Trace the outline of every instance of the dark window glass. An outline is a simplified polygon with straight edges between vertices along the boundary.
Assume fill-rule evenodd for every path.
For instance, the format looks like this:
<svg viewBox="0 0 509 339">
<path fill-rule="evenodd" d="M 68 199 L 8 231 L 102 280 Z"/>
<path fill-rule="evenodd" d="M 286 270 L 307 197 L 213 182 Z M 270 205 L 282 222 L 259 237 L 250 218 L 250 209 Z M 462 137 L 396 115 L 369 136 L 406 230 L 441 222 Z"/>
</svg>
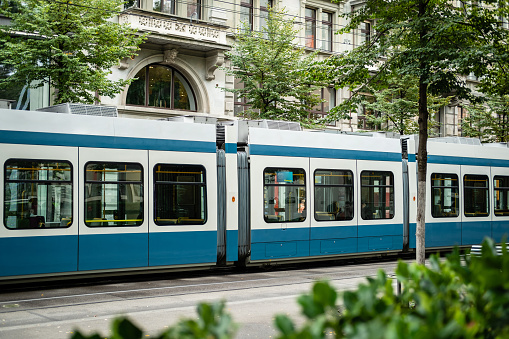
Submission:
<svg viewBox="0 0 509 339">
<path fill-rule="evenodd" d="M 315 187 L 315 195 L 314 199 L 315 205 L 315 220 L 319 221 L 342 220 L 353 220 L 353 214 L 354 201 L 353 190 L 353 175 L 351 171 L 339 170 L 316 170 L 314 175 Z"/>
<path fill-rule="evenodd" d="M 206 179 L 205 167 L 198 165 L 185 165 L 157 164 L 154 169 L 155 189 L 155 200 L 154 209 L 155 223 L 158 225 L 200 225 L 206 222 Z"/>
<path fill-rule="evenodd" d="M 494 176 L 494 190 L 495 212 L 495 216 L 509 216 L 509 176 Z"/>
<path fill-rule="evenodd" d="M 306 211 L 307 207 L 306 203 L 305 180 L 305 170 L 297 168 L 266 168 L 264 171 L 264 218 L 266 222 L 293 222 L 304 221 L 306 217 Z"/>
<path fill-rule="evenodd" d="M 5 161 L 4 213 L 4 225 L 10 229 L 44 228 L 67 227 L 72 224 L 72 167 L 70 163 L 65 161 L 39 160 L 18 160 L 13 159 Z"/>
<path fill-rule="evenodd" d="M 445 217 L 457 217 L 459 214 L 459 189 L 458 176 L 455 174 L 451 174 L 433 173 L 431 177 L 431 213 L 434 218 Z"/>
<path fill-rule="evenodd" d="M 143 221 L 143 172 L 141 164 L 133 163 L 106 163 L 92 162 L 85 165 L 85 225 L 92 227 L 140 226 Z"/>
<path fill-rule="evenodd" d="M 316 48 L 316 9 L 306 8 L 305 11 L 305 39 L 306 47 L 312 48 Z"/>
<path fill-rule="evenodd" d="M 140 70 L 136 76 L 137 79 L 133 81 L 129 87 L 126 99 L 126 104 L 183 110 L 193 111 L 197 110 L 195 97 L 192 89 L 188 81 L 177 71 L 169 67 L 161 65 L 151 65 Z"/>
<path fill-rule="evenodd" d="M 394 216 L 394 177 L 392 172 L 380 171 L 363 171 L 361 174 L 361 216 L 363 220 L 378 219 L 392 219 Z"/>
<path fill-rule="evenodd" d="M 172 69 L 162 66 L 154 66 L 148 66 L 148 91 L 149 101 L 148 106 L 156 107 L 171 108 L 171 96 L 172 74 Z"/>
<path fill-rule="evenodd" d="M 146 83 L 146 69 L 144 68 L 137 73 L 134 81 L 130 85 L 128 90 L 128 94 L 126 100 L 127 105 L 137 105 L 144 106 L 146 99 L 145 100 L 146 95 L 145 91 Z"/>
<path fill-rule="evenodd" d="M 485 217 L 489 215 L 489 190 L 488 177 L 484 175 L 464 175 L 464 193 L 465 215 L 467 217 Z"/>
</svg>

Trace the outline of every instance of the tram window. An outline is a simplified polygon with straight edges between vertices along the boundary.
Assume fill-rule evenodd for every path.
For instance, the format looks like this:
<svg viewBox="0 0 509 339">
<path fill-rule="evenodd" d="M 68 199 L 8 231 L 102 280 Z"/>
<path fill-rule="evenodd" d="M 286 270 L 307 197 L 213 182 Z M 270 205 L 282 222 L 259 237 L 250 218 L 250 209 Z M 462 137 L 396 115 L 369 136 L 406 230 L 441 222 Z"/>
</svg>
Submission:
<svg viewBox="0 0 509 339">
<path fill-rule="evenodd" d="M 434 218 L 445 217 L 457 217 L 459 214 L 459 191 L 458 176 L 454 174 L 433 173 L 431 177 L 431 213 Z"/>
<path fill-rule="evenodd" d="M 392 172 L 384 171 L 361 171 L 361 216 L 363 220 L 378 219 L 392 219 L 394 216 L 394 176 Z"/>
<path fill-rule="evenodd" d="M 143 169 L 141 164 L 135 163 L 122 163 L 112 162 L 108 163 L 100 162 L 90 162 L 85 165 L 85 224 L 90 227 L 104 227 L 137 226 L 141 225 L 143 221 Z"/>
<path fill-rule="evenodd" d="M 304 169 L 298 168 L 266 168 L 264 171 L 264 220 L 268 223 L 293 222 L 305 221 L 307 207 L 305 185 L 305 173 Z"/>
<path fill-rule="evenodd" d="M 72 222 L 72 166 L 70 162 L 58 160 L 32 160 L 10 159 L 5 162 L 4 173 L 5 182 L 4 191 L 4 225 L 9 229 L 50 228 L 62 228 L 69 227 Z"/>
<path fill-rule="evenodd" d="M 206 199 L 206 175 L 205 168 L 200 165 L 157 164 L 154 169 L 155 195 L 154 211 L 155 223 L 158 225 L 200 225 L 205 224 L 207 218 Z"/>
<path fill-rule="evenodd" d="M 468 217 L 485 217 L 489 215 L 489 190 L 488 177 L 484 175 L 464 175 L 464 194 L 465 216 Z"/>
<path fill-rule="evenodd" d="M 353 208 L 354 204 L 353 191 L 353 172 L 346 170 L 334 170 L 320 169 L 315 171 L 314 177 L 315 187 L 315 195 L 314 199 L 315 209 L 315 220 L 319 221 L 342 220 L 353 220 Z"/>
<path fill-rule="evenodd" d="M 509 216 L 509 176 L 494 176 L 494 192 L 495 210 L 494 212 L 496 216 Z"/>
</svg>

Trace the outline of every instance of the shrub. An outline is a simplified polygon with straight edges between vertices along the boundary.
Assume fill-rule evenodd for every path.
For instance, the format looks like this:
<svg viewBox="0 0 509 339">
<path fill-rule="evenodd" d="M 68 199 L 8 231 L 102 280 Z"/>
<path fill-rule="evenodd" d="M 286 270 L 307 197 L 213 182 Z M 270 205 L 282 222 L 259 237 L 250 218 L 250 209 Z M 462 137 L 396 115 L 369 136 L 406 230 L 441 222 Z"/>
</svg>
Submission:
<svg viewBox="0 0 509 339">
<path fill-rule="evenodd" d="M 279 338 L 284 339 L 334 337 L 343 338 L 509 338 L 509 256 L 504 245 L 502 255 L 497 255 L 493 241 L 489 239 L 483 242 L 482 254 L 478 256 L 461 256 L 457 248 L 443 262 L 436 254 L 429 258 L 430 267 L 414 264 L 410 265 L 400 261 L 396 270 L 397 279 L 402 285 L 402 295 L 397 295 L 393 289 L 393 281 L 381 270 L 375 278 L 368 278 L 366 284 L 360 284 L 357 290 L 344 292 L 342 296 L 342 307 L 338 308 L 336 300 L 338 295 L 328 282 L 316 282 L 311 293 L 300 297 L 298 301 L 307 320 L 301 328 L 297 328 L 289 318 L 281 315 L 276 318 L 276 325 L 280 332 Z"/>
<path fill-rule="evenodd" d="M 225 339 L 232 338 L 235 331 L 236 326 L 232 321 L 231 316 L 224 311 L 224 302 L 212 303 L 214 304 L 202 303 L 197 306 L 198 320 L 183 319 L 154 338 L 158 339 Z M 112 324 L 112 335 L 109 339 L 140 339 L 144 337 L 143 331 L 126 318 L 116 318 Z M 74 339 L 101 339 L 105 337 L 98 334 L 93 334 L 89 336 L 84 335 L 77 330 L 71 338 Z"/>
</svg>

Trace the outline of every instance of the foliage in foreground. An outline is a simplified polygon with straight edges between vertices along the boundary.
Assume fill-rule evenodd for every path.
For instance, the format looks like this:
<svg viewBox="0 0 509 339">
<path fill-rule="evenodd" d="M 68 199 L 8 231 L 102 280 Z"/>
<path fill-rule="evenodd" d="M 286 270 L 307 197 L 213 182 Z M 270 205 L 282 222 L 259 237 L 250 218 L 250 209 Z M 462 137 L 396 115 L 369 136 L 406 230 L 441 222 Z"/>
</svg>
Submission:
<svg viewBox="0 0 509 339">
<path fill-rule="evenodd" d="M 180 321 L 175 325 L 162 332 L 153 338 L 160 339 L 223 339 L 232 338 L 235 332 L 236 326 L 233 322 L 231 317 L 224 309 L 224 302 L 219 302 L 211 304 L 202 303 L 197 306 L 198 320 L 188 319 L 184 319 Z M 127 318 L 117 318 L 112 324 L 111 339 L 140 339 L 146 337 L 142 330 L 135 325 Z M 105 337 L 96 333 L 89 336 L 84 335 L 80 332 L 76 331 L 71 338 L 74 339 L 101 339 Z"/>
<path fill-rule="evenodd" d="M 461 257 L 457 249 L 442 262 L 437 255 L 429 257 L 430 267 L 415 264 L 399 263 L 396 272 L 397 278 L 402 284 L 402 295 L 395 293 L 392 280 L 381 270 L 375 278 L 368 278 L 367 284 L 361 284 L 356 291 L 344 292 L 340 298 L 341 310 L 337 307 L 337 293 L 328 282 L 318 282 L 314 285 L 311 293 L 300 297 L 298 301 L 307 320 L 301 328 L 297 328 L 289 318 L 283 315 L 276 317 L 276 324 L 280 332 L 280 339 L 315 338 L 335 337 L 340 338 L 484 338 L 509 338 L 509 255 L 504 247 L 503 256 L 497 256 L 495 247 L 492 240 L 486 240 L 483 244 L 482 257 Z"/>
<path fill-rule="evenodd" d="M 327 281 L 316 282 L 309 294 L 302 295 L 298 300 L 306 321 L 299 327 L 286 315 L 277 315 L 275 322 L 280 339 L 356 338 L 360 339 L 399 338 L 509 338 L 509 254 L 504 246 L 502 255 L 498 255 L 493 241 L 489 239 L 483 243 L 482 256 L 461 256 L 457 249 L 443 261 L 436 255 L 430 257 L 428 266 L 399 262 L 395 274 L 402 287 L 402 292 L 398 295 L 394 289 L 394 282 L 382 270 L 374 278 L 369 278 L 354 291 L 348 291 L 339 295 Z M 222 339 L 233 338 L 236 326 L 230 315 L 225 312 L 224 303 L 198 305 L 198 320 L 182 320 L 154 338 L 161 339 L 197 339 Z M 111 339 L 139 339 L 145 336 L 141 330 L 126 318 L 114 320 Z M 96 333 L 88 337 L 77 331 L 71 339 L 99 339 L 104 337 Z"/>
</svg>

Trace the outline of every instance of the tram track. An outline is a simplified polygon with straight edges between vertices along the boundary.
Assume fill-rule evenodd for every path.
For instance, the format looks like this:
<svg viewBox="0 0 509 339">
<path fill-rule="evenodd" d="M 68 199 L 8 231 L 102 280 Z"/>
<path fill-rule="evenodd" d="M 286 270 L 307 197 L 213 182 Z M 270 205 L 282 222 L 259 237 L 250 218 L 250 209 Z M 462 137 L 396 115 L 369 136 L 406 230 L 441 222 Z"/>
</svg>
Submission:
<svg viewBox="0 0 509 339">
<path fill-rule="evenodd" d="M 216 275 L 205 277 L 209 279 L 225 279 L 220 281 L 201 283 L 187 283 L 181 279 L 156 281 L 157 284 L 174 283 L 178 285 L 141 288 L 117 289 L 125 284 L 116 284 L 90 287 L 94 289 L 103 288 L 108 290 L 90 293 L 76 293 L 66 294 L 65 291 L 74 292 L 74 288 L 68 289 L 58 289 L 54 291 L 32 291 L 31 294 L 42 293 L 40 297 L 26 298 L 11 298 L 24 292 L 19 292 L 12 294 L 0 294 L 0 314 L 13 312 L 38 310 L 61 307 L 90 305 L 126 301 L 132 301 L 155 298 L 177 297 L 188 295 L 197 295 L 205 293 L 215 293 L 239 291 L 250 289 L 271 288 L 281 288 L 305 284 L 315 280 L 326 279 L 334 283 L 354 278 L 374 276 L 379 269 L 391 269 L 395 268 L 395 263 L 379 263 L 375 264 L 365 264 L 358 266 L 339 266 L 334 270 L 326 269 L 322 267 L 301 272 L 293 270 L 286 271 L 248 273 L 244 275 L 235 275 L 235 280 L 226 280 L 233 275 Z M 267 273 L 274 276 L 266 277 Z M 201 277 L 187 279 L 202 279 Z M 281 283 L 283 278 L 287 282 Z M 255 276 L 250 279 L 244 278 Z"/>
</svg>

